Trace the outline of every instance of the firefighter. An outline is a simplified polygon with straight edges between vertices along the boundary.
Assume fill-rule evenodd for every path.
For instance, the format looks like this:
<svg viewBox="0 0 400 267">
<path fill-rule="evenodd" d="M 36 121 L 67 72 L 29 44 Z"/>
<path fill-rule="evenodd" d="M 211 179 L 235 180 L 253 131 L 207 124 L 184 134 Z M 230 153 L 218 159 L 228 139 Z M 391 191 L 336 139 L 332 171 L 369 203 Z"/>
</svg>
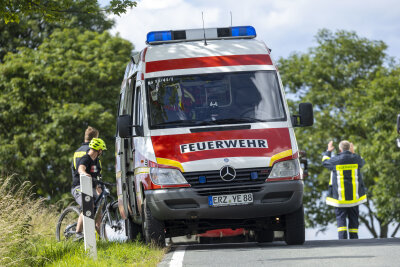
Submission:
<svg viewBox="0 0 400 267">
<path fill-rule="evenodd" d="M 339 239 L 347 239 L 349 231 L 350 239 L 358 239 L 358 228 L 359 224 L 358 220 L 359 214 L 359 205 L 367 201 L 366 192 L 361 173 L 361 168 L 364 166 L 365 162 L 360 156 L 354 153 L 354 145 L 348 141 L 344 140 L 339 143 L 339 154 L 331 158 L 331 153 L 335 148 L 332 141 L 329 142 L 327 151 L 323 153 L 323 159 L 322 157 L 323 166 L 331 171 L 331 175 L 329 184 L 328 195 L 326 199 L 327 204 L 335 207 Z"/>
</svg>

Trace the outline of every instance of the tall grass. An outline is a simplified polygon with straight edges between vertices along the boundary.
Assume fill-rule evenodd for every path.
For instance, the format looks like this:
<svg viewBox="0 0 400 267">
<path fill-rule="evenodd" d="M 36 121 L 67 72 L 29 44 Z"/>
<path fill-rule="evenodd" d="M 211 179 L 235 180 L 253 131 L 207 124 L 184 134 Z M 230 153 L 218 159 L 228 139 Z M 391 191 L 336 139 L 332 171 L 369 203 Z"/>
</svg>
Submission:
<svg viewBox="0 0 400 267">
<path fill-rule="evenodd" d="M 27 182 L 21 183 L 15 175 L 4 178 L 0 177 L 0 266 L 15 265 L 25 265 L 36 261 L 37 255 L 32 255 L 32 251 L 35 247 L 35 241 L 45 237 L 49 234 L 48 227 L 55 224 L 56 219 L 56 215 L 43 207 L 43 201 L 32 197 L 31 185 Z"/>
<path fill-rule="evenodd" d="M 56 212 L 56 208 L 46 206 L 43 200 L 35 198 L 32 193 L 32 187 L 30 183 L 26 182 L 21 183 L 16 176 L 9 176 L 4 178 L 0 177 L 0 266 L 156 266 L 161 260 L 165 251 L 145 245 L 138 241 L 131 243 L 112 243 L 98 242 L 98 259 L 96 262 L 86 255 L 82 242 L 56 242 L 55 237 L 55 228 L 59 214 Z"/>
</svg>

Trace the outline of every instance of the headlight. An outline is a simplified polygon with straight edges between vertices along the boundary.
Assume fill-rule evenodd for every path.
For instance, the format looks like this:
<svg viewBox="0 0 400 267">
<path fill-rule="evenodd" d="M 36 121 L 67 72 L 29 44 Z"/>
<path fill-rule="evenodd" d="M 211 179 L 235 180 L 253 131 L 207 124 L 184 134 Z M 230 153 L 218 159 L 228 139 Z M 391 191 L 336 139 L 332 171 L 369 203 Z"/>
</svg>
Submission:
<svg viewBox="0 0 400 267">
<path fill-rule="evenodd" d="M 168 185 L 183 184 L 187 184 L 187 182 L 180 171 L 176 169 L 162 168 L 150 168 L 150 177 L 153 183 L 159 185 Z"/>
<path fill-rule="evenodd" d="M 299 163 L 298 159 L 293 159 L 295 160 L 290 160 L 279 162 L 275 164 L 274 165 L 272 170 L 268 178 L 274 178 L 289 177 L 293 177 L 299 175 L 300 171 Z"/>
</svg>

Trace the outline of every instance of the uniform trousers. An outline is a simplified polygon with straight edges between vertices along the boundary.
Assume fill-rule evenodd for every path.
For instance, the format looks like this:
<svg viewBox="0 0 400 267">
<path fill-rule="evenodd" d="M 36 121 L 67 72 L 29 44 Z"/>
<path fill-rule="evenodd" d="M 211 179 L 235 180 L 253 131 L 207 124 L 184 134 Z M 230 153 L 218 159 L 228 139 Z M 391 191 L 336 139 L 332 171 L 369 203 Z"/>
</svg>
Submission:
<svg viewBox="0 0 400 267">
<path fill-rule="evenodd" d="M 359 223 L 358 219 L 359 215 L 359 209 L 358 205 L 353 207 L 336 207 L 335 210 L 337 222 L 338 232 L 339 239 L 347 239 L 348 235 L 347 235 L 349 231 L 349 235 L 350 239 L 358 239 L 358 231 Z M 348 225 L 347 222 L 347 218 L 348 220 Z"/>
</svg>

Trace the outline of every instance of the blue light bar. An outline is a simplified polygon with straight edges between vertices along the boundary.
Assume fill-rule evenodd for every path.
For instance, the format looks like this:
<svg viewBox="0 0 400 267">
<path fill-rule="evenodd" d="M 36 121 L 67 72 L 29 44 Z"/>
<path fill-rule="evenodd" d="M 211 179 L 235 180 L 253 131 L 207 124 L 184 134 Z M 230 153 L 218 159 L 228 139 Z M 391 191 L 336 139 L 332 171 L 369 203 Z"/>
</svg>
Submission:
<svg viewBox="0 0 400 267">
<path fill-rule="evenodd" d="M 147 35 L 147 41 L 148 43 L 153 42 L 166 41 L 170 41 L 172 40 L 172 36 L 171 31 L 159 31 L 157 32 L 149 32 Z"/>
<path fill-rule="evenodd" d="M 190 29 L 174 31 L 155 31 L 147 33 L 147 37 L 146 44 L 160 44 L 174 42 L 178 42 L 197 41 L 206 39 L 209 40 L 234 39 L 241 39 L 256 38 L 256 33 L 255 28 L 251 26 L 237 26 L 233 27 L 198 29 Z"/>
<path fill-rule="evenodd" d="M 231 28 L 232 32 L 232 36 L 256 36 L 256 32 L 254 27 L 250 26 L 239 26 L 237 27 L 233 27 Z"/>
</svg>

